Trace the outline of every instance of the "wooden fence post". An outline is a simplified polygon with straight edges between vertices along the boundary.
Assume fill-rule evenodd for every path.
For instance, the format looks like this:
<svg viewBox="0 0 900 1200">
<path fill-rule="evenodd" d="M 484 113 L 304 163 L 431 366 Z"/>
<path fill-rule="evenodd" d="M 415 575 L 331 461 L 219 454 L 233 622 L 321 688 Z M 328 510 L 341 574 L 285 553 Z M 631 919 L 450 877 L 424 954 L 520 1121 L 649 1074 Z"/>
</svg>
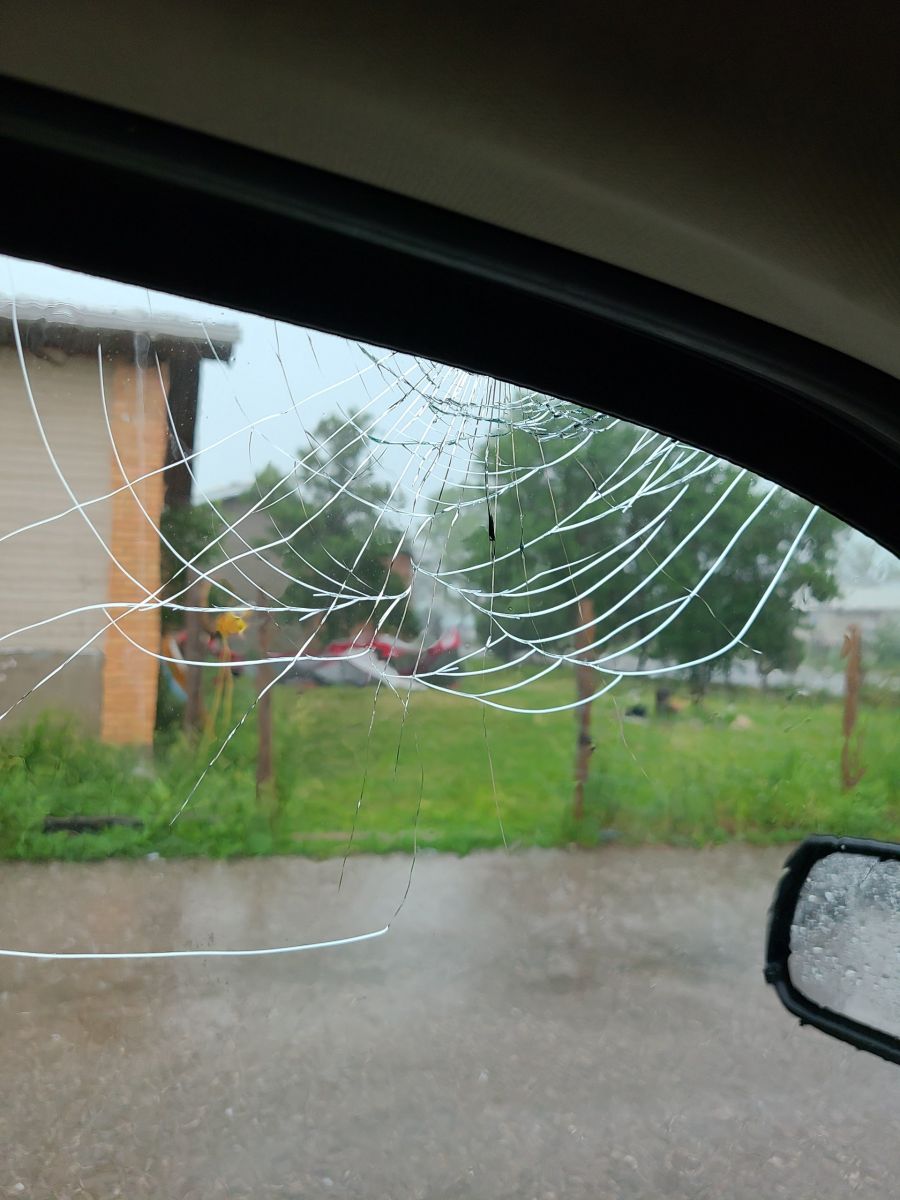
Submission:
<svg viewBox="0 0 900 1200">
<path fill-rule="evenodd" d="M 187 605 L 189 610 L 186 614 L 185 623 L 186 638 L 185 645 L 185 657 L 188 662 L 201 662 L 204 658 L 202 613 L 201 612 L 203 591 L 201 579 L 195 574 L 187 593 Z M 203 667 L 187 665 L 185 669 L 186 677 L 186 701 L 184 717 L 185 732 L 190 736 L 196 736 L 202 732 L 205 722 L 205 711 L 203 699 Z"/>
<path fill-rule="evenodd" d="M 579 662 L 575 668 L 577 696 L 580 702 L 576 710 L 577 738 L 574 777 L 573 816 L 576 821 L 581 821 L 585 813 L 585 786 L 589 777 L 590 760 L 594 750 L 594 744 L 591 732 L 593 702 L 589 699 L 596 683 L 596 674 L 590 667 Z M 585 597 L 577 603 L 578 624 L 586 626 L 576 634 L 575 643 L 578 658 L 587 664 L 589 654 L 587 647 L 591 644 L 594 628 L 594 606 L 592 597 Z"/>
</svg>

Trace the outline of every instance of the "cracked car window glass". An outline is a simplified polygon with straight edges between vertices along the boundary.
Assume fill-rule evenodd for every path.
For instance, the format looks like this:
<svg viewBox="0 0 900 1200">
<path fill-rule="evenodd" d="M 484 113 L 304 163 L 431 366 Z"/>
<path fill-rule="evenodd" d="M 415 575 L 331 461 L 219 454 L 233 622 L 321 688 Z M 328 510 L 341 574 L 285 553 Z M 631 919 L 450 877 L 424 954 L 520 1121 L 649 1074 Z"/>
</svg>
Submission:
<svg viewBox="0 0 900 1200">
<path fill-rule="evenodd" d="M 2 1113 L 2 1188 L 26 1196 L 627 1195 L 756 1195 L 762 1190 L 844 1196 L 849 1185 L 887 1196 L 899 1161 L 880 1133 L 885 1093 L 900 1099 L 893 1069 L 785 1023 L 759 972 L 765 913 L 786 846 L 817 830 L 897 840 L 900 567 L 892 556 L 806 501 L 715 456 L 603 412 L 629 403 L 606 395 L 600 360 L 594 410 L 406 354 L 33 263 L 4 259 L 0 290 L 0 564 L 0 881 L 0 1064 L 18 1099 Z"/>
</svg>

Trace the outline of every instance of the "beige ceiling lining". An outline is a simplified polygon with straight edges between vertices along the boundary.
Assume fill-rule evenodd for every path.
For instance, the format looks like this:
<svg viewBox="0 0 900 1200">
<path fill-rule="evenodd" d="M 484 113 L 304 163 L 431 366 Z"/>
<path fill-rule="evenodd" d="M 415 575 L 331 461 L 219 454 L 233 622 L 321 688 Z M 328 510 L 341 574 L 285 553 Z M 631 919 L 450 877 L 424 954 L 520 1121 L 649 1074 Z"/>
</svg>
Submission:
<svg viewBox="0 0 900 1200">
<path fill-rule="evenodd" d="M 394 190 L 639 272 L 783 326 L 900 375 L 900 159 L 894 6 L 870 4 L 830 25 L 821 5 L 784 14 L 775 4 L 705 6 L 693 17 L 675 6 L 644 0 L 609 18 L 592 6 L 570 5 L 555 13 L 507 3 L 486 13 L 462 4 L 423 25 L 423 6 L 410 3 L 303 5 L 186 4 L 168 0 L 75 2 L 18 8 L 5 19 L 0 69 Z"/>
</svg>

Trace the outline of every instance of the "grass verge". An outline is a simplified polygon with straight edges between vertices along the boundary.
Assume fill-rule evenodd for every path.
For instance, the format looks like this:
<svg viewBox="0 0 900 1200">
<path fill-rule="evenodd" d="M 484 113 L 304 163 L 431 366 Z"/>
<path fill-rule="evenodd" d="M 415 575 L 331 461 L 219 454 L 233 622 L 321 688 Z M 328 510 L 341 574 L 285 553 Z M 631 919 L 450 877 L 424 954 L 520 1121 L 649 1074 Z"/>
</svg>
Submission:
<svg viewBox="0 0 900 1200">
<path fill-rule="evenodd" d="M 0 858 L 94 860 L 112 855 L 230 856 L 297 853 L 322 858 L 345 854 L 352 834 L 352 852 L 408 851 L 417 846 L 459 853 L 506 843 L 515 846 L 593 845 L 608 840 L 703 845 L 735 839 L 759 843 L 789 842 L 816 830 L 900 840 L 900 753 L 896 706 L 868 707 L 862 716 L 865 777 L 850 793 L 839 786 L 840 705 L 808 698 L 716 691 L 704 705 L 667 720 L 623 720 L 624 707 L 638 700 L 650 705 L 650 694 L 616 692 L 594 705 L 595 742 L 585 819 L 576 825 L 570 813 L 575 724 L 572 712 L 526 716 L 485 709 L 463 695 L 415 694 L 405 716 L 402 703 L 389 692 L 369 689 L 322 689 L 299 694 L 286 688 L 275 692 L 275 784 L 261 799 L 255 788 L 256 726 L 254 713 L 241 726 L 175 823 L 169 824 L 218 748 L 226 729 L 194 748 L 179 736 L 161 740 L 152 763 L 78 736 L 70 727 L 48 718 L 0 744 Z M 139 818 L 143 829 L 116 828 L 93 834 L 43 833 L 44 817 L 107 814 Z M 533 708 L 569 702 L 571 680 L 557 675 L 520 693 Z M 235 716 L 253 699 L 246 685 L 236 690 Z"/>
</svg>

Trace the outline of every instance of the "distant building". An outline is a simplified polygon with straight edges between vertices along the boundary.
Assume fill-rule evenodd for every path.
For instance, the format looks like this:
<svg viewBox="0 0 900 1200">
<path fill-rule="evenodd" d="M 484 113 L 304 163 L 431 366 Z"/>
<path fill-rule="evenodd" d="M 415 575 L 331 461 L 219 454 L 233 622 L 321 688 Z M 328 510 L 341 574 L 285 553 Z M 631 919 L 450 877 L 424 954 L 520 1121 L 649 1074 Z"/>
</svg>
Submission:
<svg viewBox="0 0 900 1200">
<path fill-rule="evenodd" d="M 895 582 L 845 589 L 841 597 L 829 602 L 810 606 L 807 610 L 804 636 L 810 646 L 820 649 L 840 647 L 845 633 L 850 625 L 856 625 L 862 633 L 864 646 L 882 627 L 900 621 L 900 590 Z"/>
<path fill-rule="evenodd" d="M 192 321 L 133 313 L 89 311 L 33 302 L 17 303 L 15 325 L 10 301 L 0 300 L 0 411 L 2 418 L 0 473 L 0 714 L 35 689 L 0 725 L 0 733 L 48 708 L 74 713 L 85 729 L 112 743 L 150 745 L 155 721 L 160 623 L 157 609 L 127 613 L 123 607 L 155 594 L 160 585 L 160 546 L 156 529 L 164 503 L 191 503 L 191 475 L 178 461 L 192 448 L 202 359 L 230 360 L 238 329 L 206 326 L 201 336 Z"/>
</svg>

